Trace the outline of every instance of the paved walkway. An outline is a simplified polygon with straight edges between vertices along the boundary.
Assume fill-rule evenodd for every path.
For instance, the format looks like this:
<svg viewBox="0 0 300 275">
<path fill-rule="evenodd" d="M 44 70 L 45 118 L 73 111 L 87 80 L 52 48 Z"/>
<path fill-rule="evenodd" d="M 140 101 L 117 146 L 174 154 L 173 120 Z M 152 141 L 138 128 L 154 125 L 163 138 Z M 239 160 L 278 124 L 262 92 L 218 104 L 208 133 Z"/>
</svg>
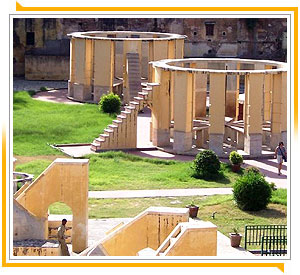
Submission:
<svg viewBox="0 0 300 275">
<path fill-rule="evenodd" d="M 16 91 L 27 90 L 32 90 L 39 91 L 41 87 L 46 87 L 49 89 L 63 89 L 61 88 L 67 89 L 68 87 L 68 81 L 39 81 L 25 80 L 25 78 L 23 77 L 14 77 L 13 80 L 13 90 Z"/>
<path fill-rule="evenodd" d="M 169 189 L 147 190 L 127 190 L 105 191 L 89 191 L 88 198 L 106 199 L 111 198 L 143 198 L 164 197 L 173 197 L 196 196 L 203 196 L 218 195 L 216 194 L 223 195 L 232 194 L 232 188 L 199 188 L 197 189 Z"/>
</svg>

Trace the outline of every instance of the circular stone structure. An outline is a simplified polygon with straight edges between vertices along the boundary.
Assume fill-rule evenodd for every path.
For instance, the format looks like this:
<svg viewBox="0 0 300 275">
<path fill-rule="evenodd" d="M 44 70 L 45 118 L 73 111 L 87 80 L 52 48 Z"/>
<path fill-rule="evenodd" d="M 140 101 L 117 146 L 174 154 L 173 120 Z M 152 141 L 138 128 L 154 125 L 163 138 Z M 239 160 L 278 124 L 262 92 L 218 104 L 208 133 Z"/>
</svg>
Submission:
<svg viewBox="0 0 300 275">
<path fill-rule="evenodd" d="M 287 67 L 285 63 L 265 60 L 258 60 L 223 58 L 195 58 L 191 59 L 169 59 L 151 62 L 155 72 L 153 81 L 159 83 L 159 100 L 164 102 L 165 113 L 163 115 L 155 111 L 156 102 L 153 102 L 153 142 L 156 147 L 172 147 L 173 153 L 182 153 L 191 151 L 193 147 L 213 149 L 220 157 L 226 154 L 226 147 L 230 147 L 236 150 L 241 150 L 253 157 L 262 155 L 262 148 L 274 149 L 280 140 L 286 143 L 287 139 Z M 172 146 L 170 143 L 170 136 L 174 141 Z"/>
<path fill-rule="evenodd" d="M 185 35 L 172 34 L 168 33 L 146 32 L 116 31 L 92 31 L 88 32 L 75 32 L 68 35 L 71 39 L 70 52 L 70 76 L 68 88 L 68 97 L 82 102 L 93 102 L 98 103 L 102 95 L 109 92 L 113 92 L 121 96 L 126 104 L 141 92 L 142 81 L 146 81 L 151 82 L 153 77 L 153 70 L 149 62 L 169 58 L 183 58 L 183 51 Z"/>
</svg>

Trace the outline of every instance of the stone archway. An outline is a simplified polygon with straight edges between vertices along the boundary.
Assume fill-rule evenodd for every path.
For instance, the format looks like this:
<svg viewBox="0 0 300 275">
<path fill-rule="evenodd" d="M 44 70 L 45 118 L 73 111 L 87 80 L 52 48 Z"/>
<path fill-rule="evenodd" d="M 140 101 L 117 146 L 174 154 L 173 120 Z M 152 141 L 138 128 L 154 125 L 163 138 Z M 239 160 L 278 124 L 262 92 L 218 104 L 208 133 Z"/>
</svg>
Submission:
<svg viewBox="0 0 300 275">
<path fill-rule="evenodd" d="M 16 199 L 20 204 L 33 214 L 39 218 L 46 218 L 44 229 L 44 238 L 48 239 L 48 222 L 47 217 L 48 211 L 48 207 L 55 202 L 62 202 L 68 205 L 73 210 L 73 229 L 72 233 L 73 237 L 73 251 L 77 253 L 83 251 L 88 245 L 88 164 L 88 160 L 82 159 L 56 159 L 32 184 L 19 195 Z"/>
</svg>

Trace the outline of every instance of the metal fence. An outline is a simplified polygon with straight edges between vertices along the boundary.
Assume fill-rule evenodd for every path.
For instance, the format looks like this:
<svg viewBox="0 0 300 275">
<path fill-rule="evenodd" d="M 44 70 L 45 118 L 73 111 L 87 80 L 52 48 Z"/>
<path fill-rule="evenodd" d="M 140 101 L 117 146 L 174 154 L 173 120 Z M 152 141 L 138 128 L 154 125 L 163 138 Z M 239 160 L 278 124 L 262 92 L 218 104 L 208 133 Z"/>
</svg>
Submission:
<svg viewBox="0 0 300 275">
<path fill-rule="evenodd" d="M 246 250 L 253 249 L 260 250 L 261 248 L 262 242 L 262 238 L 264 237 L 266 241 L 266 237 L 278 237 L 282 238 L 287 236 L 287 226 L 285 225 L 246 225 L 245 228 L 244 243 L 244 247 Z"/>
<path fill-rule="evenodd" d="M 283 237 L 268 236 L 266 237 L 262 237 L 261 251 L 261 255 L 264 256 L 281 256 L 287 254 L 287 239 L 285 236 Z"/>
</svg>

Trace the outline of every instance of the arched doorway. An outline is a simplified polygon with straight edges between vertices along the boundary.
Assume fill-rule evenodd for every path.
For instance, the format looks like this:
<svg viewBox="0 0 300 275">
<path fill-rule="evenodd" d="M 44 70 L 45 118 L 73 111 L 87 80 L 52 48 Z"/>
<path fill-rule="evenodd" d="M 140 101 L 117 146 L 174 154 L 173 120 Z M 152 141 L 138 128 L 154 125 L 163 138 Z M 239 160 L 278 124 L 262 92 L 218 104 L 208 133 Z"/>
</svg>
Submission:
<svg viewBox="0 0 300 275">
<path fill-rule="evenodd" d="M 72 250 L 72 237 L 73 217 L 73 213 L 71 207 L 70 207 L 66 204 L 62 202 L 55 202 L 50 205 L 48 209 L 48 239 L 53 240 L 57 240 L 58 227 L 61 225 L 62 219 L 66 219 L 67 221 L 65 235 L 66 239 L 66 243 L 69 249 L 70 254 Z"/>
</svg>

